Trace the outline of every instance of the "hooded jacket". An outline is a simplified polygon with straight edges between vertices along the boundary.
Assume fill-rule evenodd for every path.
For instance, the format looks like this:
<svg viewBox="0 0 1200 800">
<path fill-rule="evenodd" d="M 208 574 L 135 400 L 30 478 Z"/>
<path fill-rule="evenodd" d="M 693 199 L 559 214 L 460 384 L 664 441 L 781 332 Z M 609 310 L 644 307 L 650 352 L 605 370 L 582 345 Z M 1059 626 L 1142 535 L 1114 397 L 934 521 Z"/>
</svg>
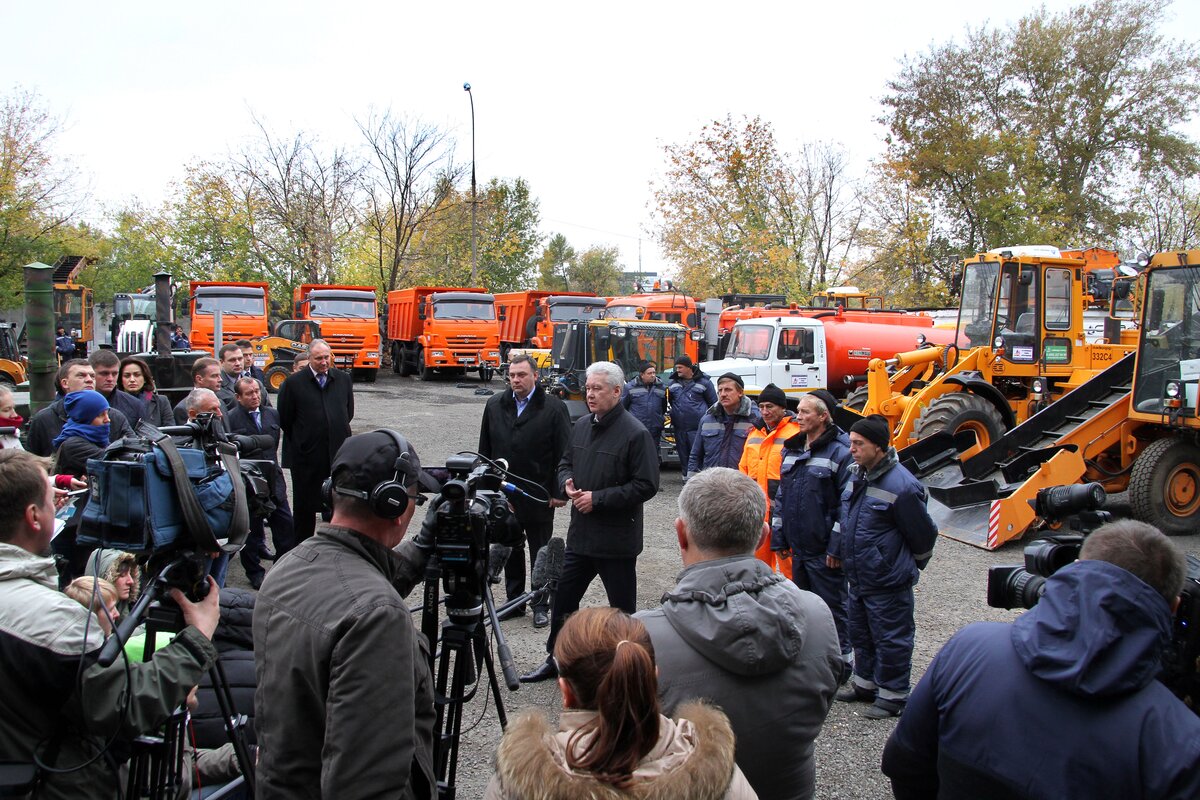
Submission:
<svg viewBox="0 0 1200 800">
<path fill-rule="evenodd" d="M 850 468 L 854 463 L 850 455 L 848 435 L 831 422 L 808 448 L 806 434 L 800 433 L 784 442 L 780 472 L 780 481 L 772 508 L 771 547 L 775 550 L 789 549 L 802 556 L 823 556 L 827 551 L 831 531 L 838 519 L 841 495 L 850 477 Z"/>
<path fill-rule="evenodd" d="M 1161 667 L 1160 654 L 1171 639 L 1172 621 L 1169 605 L 1157 592 L 1128 571 L 1102 561 L 1080 561 L 1064 567 L 1047 580 L 1045 593 L 1036 606 L 1011 623 L 973 623 L 958 633 L 941 650 L 910 697 L 904 713 L 883 752 L 883 771 L 892 779 L 896 798 L 1200 798 L 1200 719 L 1155 678 Z"/>
<path fill-rule="evenodd" d="M 556 731 L 542 713 L 527 711 L 512 720 L 496 752 L 496 771 L 485 792 L 485 800 L 614 800 L 637 797 L 643 800 L 751 800 L 757 797 L 734 762 L 734 737 L 727 720 L 719 710 L 698 703 L 680 707 L 678 719 L 661 718 L 658 741 L 633 772 L 634 786 L 624 791 L 566 765 L 566 753 L 572 733 L 595 717 L 597 711 L 563 711 Z M 588 739 L 586 733 L 576 744 L 577 748 Z"/>
<path fill-rule="evenodd" d="M 782 458 L 783 443 L 801 432 L 793 414 L 787 413 L 774 428 L 768 429 L 761 417 L 748 434 L 745 446 L 737 468 L 758 482 L 767 497 L 768 503 L 767 522 L 771 518 L 770 502 L 774 497 L 778 488 Z"/>
<path fill-rule="evenodd" d="M 132 554 L 116 549 L 106 549 L 102 548 L 94 551 L 88 559 L 87 574 L 104 579 L 115 585 L 118 576 L 122 568 L 127 566 L 134 577 L 134 581 L 128 601 L 119 601 L 117 607 L 124 617 L 136 603 L 140 593 L 140 584 L 136 559 Z"/>
<path fill-rule="evenodd" d="M 693 368 L 693 377 L 690 381 L 683 378 L 674 370 L 667 378 L 668 395 L 673 429 L 677 431 L 692 431 L 697 429 L 706 410 L 717 401 L 716 391 L 710 378 L 701 372 L 698 366 Z"/>
<path fill-rule="evenodd" d="M 647 385 L 638 375 L 624 385 L 621 402 L 628 411 L 653 435 L 661 432 L 665 425 L 665 414 L 667 403 L 667 386 L 656 376 L 654 383 Z"/>
<path fill-rule="evenodd" d="M 215 648 L 195 627 L 187 626 L 168 644 L 158 649 L 149 662 L 116 661 L 107 669 L 94 663 L 104 638 L 94 613 L 58 591 L 54 559 L 36 556 L 15 545 L 0 542 L 0 686 L 0 752 L 7 761 L 32 762 L 34 748 L 58 732 L 60 747 L 52 763 L 61 766 L 79 765 L 91 758 L 114 734 L 125 741 L 157 730 L 183 701 L 216 656 Z M 116 797 L 118 783 L 103 757 L 74 772 L 44 775 L 37 798 Z"/>
<path fill-rule="evenodd" d="M 26 449 L 33 454 L 46 457 L 53 455 L 54 451 L 52 443 L 61 431 L 68 418 L 65 410 L 63 398 L 59 397 L 54 403 L 35 414 L 30 422 Z M 110 407 L 109 413 L 110 442 L 134 434 L 130 421 L 119 409 Z"/>
<path fill-rule="evenodd" d="M 761 423 L 761 417 L 753 400 L 747 396 L 743 396 L 734 414 L 729 414 L 719 402 L 712 404 L 700 421 L 698 432 L 688 465 L 689 474 L 713 467 L 724 467 L 737 470 L 744 449 L 747 437 L 753 428 Z"/>
<path fill-rule="evenodd" d="M 864 475 L 856 463 L 850 467 L 851 478 L 842 493 L 840 517 L 830 538 L 829 554 L 840 559 L 849 584 L 860 595 L 895 591 L 912 586 L 931 557 L 937 537 L 937 528 L 927 512 L 927 490 L 909 471 L 899 464 L 895 448 L 889 448 L 883 459 Z"/>
<path fill-rule="evenodd" d="M 736 760 L 760 798 L 811 798 L 814 793 L 814 744 L 830 707 L 842 668 L 838 638 L 829 609 L 816 595 L 803 590 L 750 554 L 699 562 L 681 572 L 676 587 L 662 596 L 662 607 L 636 614 L 651 636 L 659 672 L 659 692 L 666 714 L 692 699 L 704 698 L 725 711 L 736 736 Z"/>
</svg>

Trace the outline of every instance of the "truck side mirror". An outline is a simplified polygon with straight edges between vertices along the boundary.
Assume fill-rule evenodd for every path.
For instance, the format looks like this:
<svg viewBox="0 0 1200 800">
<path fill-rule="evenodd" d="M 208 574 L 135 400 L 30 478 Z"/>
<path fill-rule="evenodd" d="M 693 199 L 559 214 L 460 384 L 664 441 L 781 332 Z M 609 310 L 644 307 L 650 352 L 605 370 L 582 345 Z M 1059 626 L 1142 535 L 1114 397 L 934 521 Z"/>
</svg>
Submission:
<svg viewBox="0 0 1200 800">
<path fill-rule="evenodd" d="M 418 305 L 418 320 L 426 320 L 426 309 L 427 301 L 423 298 Z"/>
<path fill-rule="evenodd" d="M 506 321 L 506 309 L 502 306 L 498 311 L 498 318 L 500 322 Z"/>
</svg>

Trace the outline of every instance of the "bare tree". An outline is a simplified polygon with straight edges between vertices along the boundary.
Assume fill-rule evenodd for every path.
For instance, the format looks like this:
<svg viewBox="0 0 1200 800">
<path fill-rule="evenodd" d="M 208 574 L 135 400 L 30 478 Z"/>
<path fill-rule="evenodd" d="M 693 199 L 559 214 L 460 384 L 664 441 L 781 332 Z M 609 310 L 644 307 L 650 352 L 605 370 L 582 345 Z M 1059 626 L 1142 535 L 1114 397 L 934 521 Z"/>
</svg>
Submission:
<svg viewBox="0 0 1200 800">
<path fill-rule="evenodd" d="M 261 262 L 286 265 L 293 284 L 299 278 L 316 283 L 334 281 L 344 258 L 343 249 L 357 225 L 356 195 L 362 169 L 346 150 L 336 148 L 326 153 L 319 151 L 315 139 L 301 131 L 287 141 L 273 136 L 262 121 L 254 119 L 262 138 L 258 147 L 247 149 L 234 159 L 236 175 L 242 187 L 254 248 Z"/>
<path fill-rule="evenodd" d="M 451 197 L 455 183 L 465 174 L 463 168 L 455 166 L 453 159 L 454 141 L 448 134 L 433 125 L 394 116 L 389 110 L 380 113 L 372 112 L 366 120 L 356 120 L 369 149 L 372 164 L 363 177 L 367 205 L 366 224 L 376 241 L 380 284 L 387 290 L 395 289 L 410 273 L 415 255 L 413 251 L 414 237 L 449 208 L 447 200 Z"/>
</svg>

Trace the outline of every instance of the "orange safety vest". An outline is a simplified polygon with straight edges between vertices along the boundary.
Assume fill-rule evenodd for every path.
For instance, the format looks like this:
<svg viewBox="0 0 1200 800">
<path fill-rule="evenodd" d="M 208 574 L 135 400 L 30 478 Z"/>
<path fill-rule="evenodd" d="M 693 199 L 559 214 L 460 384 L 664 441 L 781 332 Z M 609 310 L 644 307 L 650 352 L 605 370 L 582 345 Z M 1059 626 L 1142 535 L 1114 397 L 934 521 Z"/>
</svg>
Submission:
<svg viewBox="0 0 1200 800">
<path fill-rule="evenodd" d="M 780 478 L 783 442 L 802 431 L 794 417 L 788 415 L 772 430 L 768 431 L 764 424 L 753 428 L 748 435 L 738 469 L 755 480 L 765 493 L 767 501 L 766 523 L 771 524 L 771 506 Z M 792 575 L 790 559 L 780 559 L 771 551 L 769 536 L 755 552 L 757 557 L 790 579 Z"/>
</svg>

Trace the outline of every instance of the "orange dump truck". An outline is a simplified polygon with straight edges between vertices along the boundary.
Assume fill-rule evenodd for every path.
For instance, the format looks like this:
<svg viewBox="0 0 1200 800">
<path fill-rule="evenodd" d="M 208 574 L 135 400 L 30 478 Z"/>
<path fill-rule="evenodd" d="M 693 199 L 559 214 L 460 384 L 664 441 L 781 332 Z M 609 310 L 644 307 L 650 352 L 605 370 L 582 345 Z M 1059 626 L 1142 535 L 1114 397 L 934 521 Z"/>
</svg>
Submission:
<svg viewBox="0 0 1200 800">
<path fill-rule="evenodd" d="M 687 355 L 697 364 L 700 360 L 701 343 L 704 337 L 702 317 L 703 303 L 678 292 L 656 292 L 614 297 L 609 300 L 604 316 L 609 319 L 630 319 L 679 323 L 689 330 L 685 346 Z"/>
<path fill-rule="evenodd" d="M 522 291 L 496 294 L 495 298 L 500 324 L 500 335 L 502 355 L 506 361 L 507 350 L 516 347 L 527 347 L 548 349 L 552 346 L 555 329 L 560 328 L 570 321 L 588 321 L 600 318 L 607 301 L 590 293 L 538 291 Z"/>
<path fill-rule="evenodd" d="M 254 339 L 267 336 L 269 332 L 268 317 L 268 283 L 191 281 L 189 285 L 189 298 L 188 303 L 191 329 L 189 336 L 193 349 L 213 351 L 215 313 L 220 310 L 222 319 L 222 344 L 231 343 L 243 339 Z"/>
<path fill-rule="evenodd" d="M 379 327 L 375 289 L 369 286 L 304 284 L 295 289 L 293 295 L 293 310 L 296 319 L 311 320 L 319 322 L 321 338 L 330 345 L 336 366 L 351 373 L 356 381 L 374 382 L 380 363 L 381 339 Z"/>
<path fill-rule="evenodd" d="M 481 380 L 490 381 L 500 364 L 500 335 L 494 297 L 481 288 L 413 287 L 389 292 L 387 332 L 394 371 L 402 375 L 418 374 L 422 380 L 431 380 L 437 373 L 460 374 L 477 369 Z"/>
</svg>

